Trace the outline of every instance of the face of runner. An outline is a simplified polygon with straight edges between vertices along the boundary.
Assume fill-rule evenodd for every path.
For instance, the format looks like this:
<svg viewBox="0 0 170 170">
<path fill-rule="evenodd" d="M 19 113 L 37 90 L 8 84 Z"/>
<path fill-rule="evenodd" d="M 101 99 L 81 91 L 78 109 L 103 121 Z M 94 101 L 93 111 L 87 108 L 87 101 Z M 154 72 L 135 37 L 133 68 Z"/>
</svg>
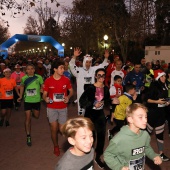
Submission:
<svg viewBox="0 0 170 170">
<path fill-rule="evenodd" d="M 64 65 L 60 65 L 58 68 L 54 68 L 54 73 L 60 76 L 62 76 L 64 72 Z"/>
<path fill-rule="evenodd" d="M 92 61 L 91 60 L 87 60 L 85 65 L 87 70 L 91 67 L 92 63 Z"/>
<path fill-rule="evenodd" d="M 6 71 L 5 70 L 4 75 L 6 78 L 10 78 L 11 74 L 11 71 Z"/>
<path fill-rule="evenodd" d="M 103 83 L 105 79 L 105 72 L 101 71 L 97 72 L 97 73 L 96 77 L 98 83 L 99 82 Z"/>
<path fill-rule="evenodd" d="M 26 72 L 28 75 L 29 76 L 33 76 L 35 71 L 35 68 L 32 66 L 27 66 L 26 68 Z"/>
<path fill-rule="evenodd" d="M 119 70 L 117 71 L 121 70 L 122 66 L 122 61 L 118 61 L 120 60 L 116 61 L 116 70 Z"/>
</svg>

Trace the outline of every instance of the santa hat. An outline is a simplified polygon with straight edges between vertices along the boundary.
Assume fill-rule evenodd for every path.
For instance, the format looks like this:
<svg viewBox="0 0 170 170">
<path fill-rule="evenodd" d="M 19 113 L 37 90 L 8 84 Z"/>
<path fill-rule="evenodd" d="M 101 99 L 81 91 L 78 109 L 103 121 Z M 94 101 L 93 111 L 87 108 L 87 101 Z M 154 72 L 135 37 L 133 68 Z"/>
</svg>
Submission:
<svg viewBox="0 0 170 170">
<path fill-rule="evenodd" d="M 87 53 L 84 57 L 83 64 L 83 68 L 87 69 L 86 68 L 86 61 L 92 61 L 93 58 L 88 54 Z"/>
<path fill-rule="evenodd" d="M 3 72 L 10 71 L 12 70 L 8 68 L 7 68 L 3 70 Z"/>
<path fill-rule="evenodd" d="M 159 69 L 158 70 L 154 70 L 154 76 L 155 80 L 158 80 L 161 76 L 166 75 L 166 73 Z"/>
<path fill-rule="evenodd" d="M 23 67 L 18 64 L 16 64 L 14 68 L 21 68 Z"/>
</svg>

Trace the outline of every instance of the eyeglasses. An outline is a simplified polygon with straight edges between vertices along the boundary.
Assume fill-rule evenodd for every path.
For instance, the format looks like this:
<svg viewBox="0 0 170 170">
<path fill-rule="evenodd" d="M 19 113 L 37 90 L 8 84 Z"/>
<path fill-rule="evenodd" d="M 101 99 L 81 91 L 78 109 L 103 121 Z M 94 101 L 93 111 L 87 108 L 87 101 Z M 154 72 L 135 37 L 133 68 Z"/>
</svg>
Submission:
<svg viewBox="0 0 170 170">
<path fill-rule="evenodd" d="M 98 73 L 97 78 L 105 78 L 105 74 L 99 74 Z"/>
</svg>

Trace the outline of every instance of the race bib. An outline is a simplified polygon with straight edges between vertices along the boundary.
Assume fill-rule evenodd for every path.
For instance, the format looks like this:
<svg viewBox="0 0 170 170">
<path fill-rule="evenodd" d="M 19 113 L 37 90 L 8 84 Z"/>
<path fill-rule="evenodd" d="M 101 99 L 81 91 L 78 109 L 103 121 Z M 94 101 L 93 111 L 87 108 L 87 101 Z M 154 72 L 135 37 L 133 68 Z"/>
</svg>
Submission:
<svg viewBox="0 0 170 170">
<path fill-rule="evenodd" d="M 84 77 L 84 80 L 85 84 L 91 84 L 92 78 L 93 77 Z"/>
<path fill-rule="evenodd" d="M 37 95 L 37 93 L 36 89 L 27 89 L 26 91 L 26 95 L 29 96 L 33 96 Z"/>
<path fill-rule="evenodd" d="M 64 93 L 54 93 L 53 96 L 53 101 L 56 102 L 62 102 L 64 99 Z"/>
<path fill-rule="evenodd" d="M 144 170 L 145 160 L 145 156 L 142 157 L 134 160 L 130 160 L 129 165 L 129 170 Z"/>
<path fill-rule="evenodd" d="M 6 91 L 6 97 L 10 97 L 13 96 L 13 90 L 8 90 L 10 91 Z"/>
</svg>

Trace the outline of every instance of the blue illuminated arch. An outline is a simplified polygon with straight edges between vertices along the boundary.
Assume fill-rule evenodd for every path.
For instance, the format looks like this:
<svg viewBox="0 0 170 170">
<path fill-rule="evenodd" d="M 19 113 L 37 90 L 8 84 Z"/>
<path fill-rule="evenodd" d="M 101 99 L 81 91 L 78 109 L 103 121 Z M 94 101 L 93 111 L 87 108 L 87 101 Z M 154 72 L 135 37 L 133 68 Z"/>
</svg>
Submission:
<svg viewBox="0 0 170 170">
<path fill-rule="evenodd" d="M 6 41 L 0 45 L 0 56 L 3 56 L 4 59 L 6 59 L 8 55 L 8 49 L 10 46 L 14 44 L 18 41 L 26 41 L 43 42 L 47 42 L 54 46 L 58 51 L 58 56 L 63 57 L 64 57 L 64 47 L 60 44 L 53 38 L 51 36 L 35 35 L 31 35 L 19 34 L 15 34 L 14 36 L 10 38 Z"/>
</svg>

